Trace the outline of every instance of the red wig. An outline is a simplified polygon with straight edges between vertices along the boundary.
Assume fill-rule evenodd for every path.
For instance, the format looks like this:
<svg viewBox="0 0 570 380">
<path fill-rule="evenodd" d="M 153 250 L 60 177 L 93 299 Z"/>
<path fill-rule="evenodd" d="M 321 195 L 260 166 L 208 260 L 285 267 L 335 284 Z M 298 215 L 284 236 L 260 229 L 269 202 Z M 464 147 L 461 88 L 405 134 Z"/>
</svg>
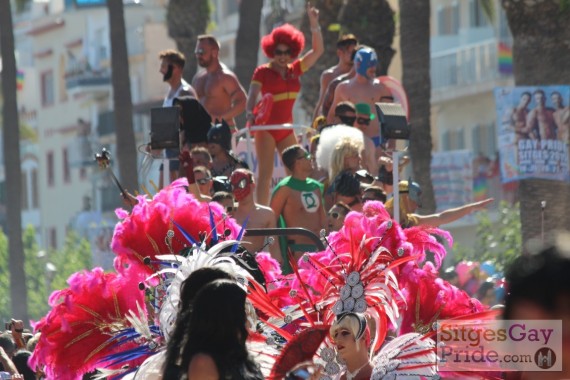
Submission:
<svg viewBox="0 0 570 380">
<path fill-rule="evenodd" d="M 296 59 L 304 47 L 305 41 L 303 33 L 290 24 L 285 24 L 276 28 L 269 34 L 264 36 L 261 41 L 261 45 L 264 52 L 267 57 L 272 58 L 274 57 L 274 51 L 279 44 L 287 45 L 291 51 L 291 58 Z"/>
</svg>

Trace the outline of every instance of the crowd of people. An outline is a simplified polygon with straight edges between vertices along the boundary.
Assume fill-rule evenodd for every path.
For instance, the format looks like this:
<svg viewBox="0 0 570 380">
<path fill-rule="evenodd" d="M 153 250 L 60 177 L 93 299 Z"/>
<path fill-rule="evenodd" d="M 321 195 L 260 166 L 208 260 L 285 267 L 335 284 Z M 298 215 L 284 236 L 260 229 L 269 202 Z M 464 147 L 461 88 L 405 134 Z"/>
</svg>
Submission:
<svg viewBox="0 0 570 380">
<path fill-rule="evenodd" d="M 175 49 L 160 53 L 160 72 L 169 87 L 163 106 L 180 108 L 180 148 L 163 152 L 169 163 L 161 167 L 160 191 L 153 197 L 128 197 L 129 210 L 120 210 L 111 248 L 116 255 L 114 274 L 95 269 L 72 275 L 69 288 L 57 291 L 50 297 L 51 311 L 35 325 L 36 335 L 22 335 L 24 323 L 13 319 L 10 332 L 0 335 L 0 363 L 13 379 L 41 378 L 44 370 L 47 379 L 77 379 L 97 371 L 98 378 L 153 379 L 327 379 L 355 380 L 405 377 L 437 379 L 436 352 L 430 329 L 437 318 L 497 317 L 487 313 L 492 305 L 507 303 L 510 313 L 520 312 L 515 303 L 541 301 L 518 293 L 518 299 L 508 300 L 507 281 L 488 263 L 462 262 L 446 270 L 441 268 L 451 236 L 438 227 L 488 206 L 494 199 L 486 199 L 431 215 L 420 214 L 422 188 L 410 178 L 393 186 L 393 165 L 390 142 L 382 139 L 375 102 L 393 102 L 392 94 L 376 77 L 378 58 L 373 48 L 359 44 L 356 35 L 342 35 L 337 42 L 338 63 L 322 72 L 311 134 L 300 137 L 292 127 L 294 103 L 301 89 L 300 77 L 325 53 L 317 9 L 307 5 L 312 44 L 304 54 L 304 35 L 292 25 L 281 25 L 262 38 L 261 48 L 270 61 L 256 68 L 247 92 L 232 71 L 219 61 L 220 44 L 213 35 L 198 36 L 195 53 L 201 68 L 189 85 L 182 77 L 185 57 Z M 233 135 L 240 127 L 235 119 L 245 112 L 247 127 L 268 126 L 254 131 L 258 175 L 232 152 Z M 248 235 L 248 229 L 270 229 L 299 226 L 316 236 L 326 249 L 306 235 L 274 236 Z M 288 175 L 271 189 L 271 179 L 276 149 Z M 398 195 L 399 221 L 393 220 L 394 192 Z M 19 352 L 31 357 L 21 369 L 17 364 Z M 406 166 L 410 158 L 404 157 L 398 167 Z"/>
</svg>

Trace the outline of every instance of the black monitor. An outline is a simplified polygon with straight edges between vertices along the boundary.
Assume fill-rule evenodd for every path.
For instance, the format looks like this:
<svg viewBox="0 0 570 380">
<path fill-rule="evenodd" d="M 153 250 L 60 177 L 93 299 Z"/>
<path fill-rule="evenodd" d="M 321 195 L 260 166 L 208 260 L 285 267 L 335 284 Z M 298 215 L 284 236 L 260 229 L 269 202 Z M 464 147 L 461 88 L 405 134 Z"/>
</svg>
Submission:
<svg viewBox="0 0 570 380">
<path fill-rule="evenodd" d="M 405 111 L 401 105 L 397 103 L 375 103 L 375 106 L 381 128 L 381 136 L 383 141 L 390 139 L 396 139 L 409 140 L 410 137 L 411 127 L 407 120 Z"/>
<path fill-rule="evenodd" d="M 159 107 L 151 109 L 151 130 L 150 134 L 151 140 L 150 145 L 152 149 L 162 149 L 179 148 L 179 138 L 180 118 L 179 120 L 180 111 L 180 107 Z"/>
</svg>

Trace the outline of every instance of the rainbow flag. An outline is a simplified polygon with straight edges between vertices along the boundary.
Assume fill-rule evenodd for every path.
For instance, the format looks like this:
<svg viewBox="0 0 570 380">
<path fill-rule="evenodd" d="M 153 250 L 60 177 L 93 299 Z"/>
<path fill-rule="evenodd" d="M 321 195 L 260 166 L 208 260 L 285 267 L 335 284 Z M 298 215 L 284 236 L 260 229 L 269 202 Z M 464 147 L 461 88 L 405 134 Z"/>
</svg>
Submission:
<svg viewBox="0 0 570 380">
<path fill-rule="evenodd" d="M 512 74 L 513 70 L 513 60 L 512 47 L 507 44 L 503 42 L 499 42 L 498 47 L 499 73 L 504 74 Z"/>
<path fill-rule="evenodd" d="M 22 90 L 24 85 L 24 72 L 20 70 L 18 70 L 16 76 L 17 91 L 18 90 Z"/>
<path fill-rule="evenodd" d="M 485 199 L 488 198 L 488 187 L 487 178 L 484 176 L 473 177 L 473 195 L 474 201 L 480 201 Z"/>
</svg>

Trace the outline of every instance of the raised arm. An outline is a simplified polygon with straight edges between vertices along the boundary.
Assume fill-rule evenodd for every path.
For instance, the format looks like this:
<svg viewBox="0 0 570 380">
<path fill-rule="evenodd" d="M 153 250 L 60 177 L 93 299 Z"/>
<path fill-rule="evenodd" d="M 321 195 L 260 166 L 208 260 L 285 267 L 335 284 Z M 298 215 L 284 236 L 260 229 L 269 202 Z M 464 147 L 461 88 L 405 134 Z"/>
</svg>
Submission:
<svg viewBox="0 0 570 380">
<path fill-rule="evenodd" d="M 319 25 L 319 10 L 307 3 L 307 12 L 310 24 L 311 31 L 312 37 L 312 48 L 308 52 L 304 54 L 301 58 L 303 65 L 304 70 L 307 70 L 315 64 L 318 59 L 324 52 L 324 44 L 320 26 Z"/>
<path fill-rule="evenodd" d="M 417 219 L 419 225 L 425 225 L 435 227 L 437 227 L 441 225 L 450 223 L 463 217 L 475 211 L 481 210 L 487 206 L 495 200 L 493 198 L 489 198 L 482 201 L 471 203 L 455 208 L 446 210 L 441 212 L 442 213 L 427 215 L 414 215 Z"/>
</svg>

